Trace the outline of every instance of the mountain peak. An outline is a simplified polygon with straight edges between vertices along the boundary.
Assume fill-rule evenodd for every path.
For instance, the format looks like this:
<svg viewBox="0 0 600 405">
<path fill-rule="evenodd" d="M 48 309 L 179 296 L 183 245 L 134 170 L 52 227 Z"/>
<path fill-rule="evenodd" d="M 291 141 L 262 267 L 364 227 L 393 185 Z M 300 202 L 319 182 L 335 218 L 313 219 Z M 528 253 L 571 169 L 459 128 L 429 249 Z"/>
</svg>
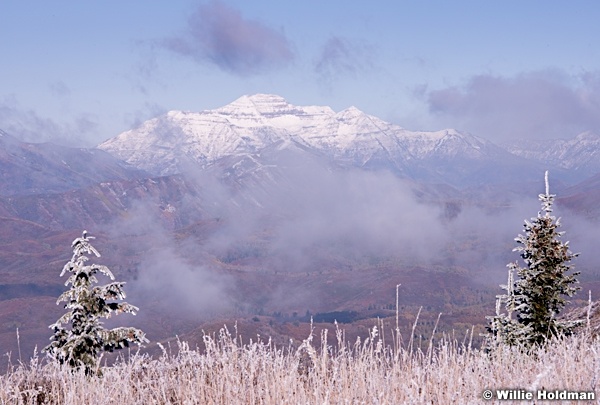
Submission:
<svg viewBox="0 0 600 405">
<path fill-rule="evenodd" d="M 349 118 L 362 116 L 366 114 L 355 106 L 351 106 L 341 111 L 336 115 L 341 118 Z"/>
<path fill-rule="evenodd" d="M 244 95 L 226 106 L 213 110 L 216 112 L 228 115 L 234 114 L 249 115 L 267 115 L 287 113 L 293 112 L 294 107 L 287 102 L 283 97 L 277 95 L 265 94 L 256 94 L 252 95 Z"/>
<path fill-rule="evenodd" d="M 289 103 L 282 97 L 278 95 L 258 93 L 259 94 L 247 95 L 241 96 L 241 97 L 229 104 L 244 105 L 253 106 L 258 108 L 262 106 L 285 105 L 289 105 Z"/>
<path fill-rule="evenodd" d="M 271 104 L 278 103 L 287 104 L 287 101 L 281 96 L 273 94 L 257 93 L 258 94 L 248 95 L 242 96 L 240 99 L 246 98 L 247 99 L 254 103 L 263 104 Z"/>
<path fill-rule="evenodd" d="M 600 136 L 594 132 L 592 131 L 587 131 L 577 135 L 574 139 L 575 142 L 586 141 L 591 141 L 595 142 L 600 140 Z"/>
</svg>

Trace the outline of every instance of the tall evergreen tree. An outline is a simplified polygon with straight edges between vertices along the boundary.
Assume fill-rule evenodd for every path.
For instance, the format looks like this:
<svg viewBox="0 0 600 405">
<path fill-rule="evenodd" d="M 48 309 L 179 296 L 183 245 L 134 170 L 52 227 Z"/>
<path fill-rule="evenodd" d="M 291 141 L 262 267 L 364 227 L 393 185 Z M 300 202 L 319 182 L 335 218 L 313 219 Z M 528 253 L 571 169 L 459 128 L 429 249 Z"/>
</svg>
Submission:
<svg viewBox="0 0 600 405">
<path fill-rule="evenodd" d="M 572 297 L 579 288 L 575 286 L 579 272 L 569 272 L 574 268 L 569 262 L 578 255 L 570 251 L 568 242 L 561 242 L 564 232 L 559 232 L 560 220 L 552 215 L 553 206 L 555 195 L 549 194 L 548 171 L 545 176 L 546 193 L 538 195 L 543 208 L 534 219 L 525 222 L 524 235 L 520 234 L 515 239 L 519 245 L 512 250 L 519 252 L 525 266 L 521 267 L 518 262 L 508 264 L 509 271 L 508 284 L 500 286 L 507 293 L 498 296 L 496 315 L 487 318 L 491 321 L 487 331 L 498 341 L 509 344 L 521 344 L 526 347 L 542 344 L 552 337 L 571 334 L 579 322 L 561 320 L 556 317 L 567 303 L 566 297 Z M 501 303 L 505 303 L 506 313 L 500 313 Z M 513 279 L 513 272 L 518 274 L 518 280 Z"/>
<path fill-rule="evenodd" d="M 65 302 L 66 313 L 50 326 L 54 331 L 50 344 L 43 349 L 61 364 L 65 364 L 74 369 L 83 368 L 88 375 L 97 374 L 99 357 L 102 351 L 111 351 L 127 347 L 132 343 L 140 344 L 148 341 L 141 330 L 129 327 L 122 327 L 106 330 L 99 318 L 109 318 L 112 314 L 127 313 L 136 314 L 138 308 L 125 302 L 116 302 L 126 297 L 123 288 L 124 282 L 112 282 L 103 286 L 94 286 L 98 281 L 95 275 L 99 272 L 114 280 L 113 274 L 106 266 L 94 264 L 88 265 L 84 264 L 90 259 L 85 254 L 100 257 L 100 253 L 91 245 L 90 240 L 95 239 L 84 231 L 81 237 L 72 242 L 73 255 L 70 261 L 65 264 L 60 276 L 71 273 L 65 284 L 72 286 L 58 298 L 57 303 Z"/>
</svg>

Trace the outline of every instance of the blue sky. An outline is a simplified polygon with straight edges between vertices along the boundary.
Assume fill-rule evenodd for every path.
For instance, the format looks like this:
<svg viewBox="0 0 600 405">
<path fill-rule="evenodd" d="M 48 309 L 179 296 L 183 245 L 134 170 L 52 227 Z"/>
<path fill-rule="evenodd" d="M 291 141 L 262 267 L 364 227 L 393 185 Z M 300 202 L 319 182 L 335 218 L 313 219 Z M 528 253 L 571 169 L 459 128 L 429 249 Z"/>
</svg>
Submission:
<svg viewBox="0 0 600 405">
<path fill-rule="evenodd" d="M 336 112 L 350 106 L 413 130 L 433 130 L 452 127 L 498 142 L 511 138 L 570 138 L 585 130 L 600 130 L 600 4 L 596 1 L 374 1 L 194 1 L 174 0 L 167 2 L 131 1 L 1 1 L 0 5 L 0 128 L 26 141 L 50 141 L 77 146 L 92 146 L 167 110 L 199 111 L 220 107 L 247 93 L 275 93 L 298 105 L 330 105 Z"/>
</svg>

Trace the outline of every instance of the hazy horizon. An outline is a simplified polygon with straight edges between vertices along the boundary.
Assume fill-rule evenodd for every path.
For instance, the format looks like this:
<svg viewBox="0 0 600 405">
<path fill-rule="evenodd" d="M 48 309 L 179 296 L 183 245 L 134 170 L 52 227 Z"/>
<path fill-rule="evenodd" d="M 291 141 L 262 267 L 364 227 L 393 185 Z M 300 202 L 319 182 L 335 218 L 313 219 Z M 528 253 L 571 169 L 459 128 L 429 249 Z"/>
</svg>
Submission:
<svg viewBox="0 0 600 405">
<path fill-rule="evenodd" d="M 600 57 L 593 44 L 599 33 L 600 6 L 591 0 L 573 4 L 541 2 L 428 2 L 386 1 L 377 3 L 307 2 L 293 4 L 264 1 L 217 0 L 203 1 L 178 0 L 164 4 L 135 1 L 125 3 L 116 1 L 84 3 L 6 2 L 0 5 L 0 51 L 5 61 L 0 68 L 3 92 L 0 96 L 0 128 L 25 141 L 50 141 L 73 146 L 93 146 L 167 110 L 201 111 L 222 106 L 245 94 L 266 93 L 279 94 L 295 105 L 327 105 L 338 111 L 353 105 L 367 113 L 412 130 L 434 130 L 456 128 L 496 142 L 512 138 L 571 138 L 585 130 L 600 130 Z"/>
</svg>

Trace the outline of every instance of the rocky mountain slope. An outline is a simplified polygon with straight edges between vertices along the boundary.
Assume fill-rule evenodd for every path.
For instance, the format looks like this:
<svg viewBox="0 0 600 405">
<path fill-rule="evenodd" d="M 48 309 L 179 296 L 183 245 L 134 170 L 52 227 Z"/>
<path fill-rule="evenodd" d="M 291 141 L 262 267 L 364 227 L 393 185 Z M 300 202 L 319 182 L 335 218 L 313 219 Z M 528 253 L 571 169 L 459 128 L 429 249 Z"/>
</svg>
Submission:
<svg viewBox="0 0 600 405">
<path fill-rule="evenodd" d="M 146 177 L 147 174 L 101 150 L 95 149 L 73 148 L 64 147 L 48 143 L 38 144 L 21 142 L 8 134 L 0 130 L 0 171 L 1 175 L 0 190 L 1 196 L 59 192 L 88 186 L 107 180 L 128 179 Z"/>
</svg>

